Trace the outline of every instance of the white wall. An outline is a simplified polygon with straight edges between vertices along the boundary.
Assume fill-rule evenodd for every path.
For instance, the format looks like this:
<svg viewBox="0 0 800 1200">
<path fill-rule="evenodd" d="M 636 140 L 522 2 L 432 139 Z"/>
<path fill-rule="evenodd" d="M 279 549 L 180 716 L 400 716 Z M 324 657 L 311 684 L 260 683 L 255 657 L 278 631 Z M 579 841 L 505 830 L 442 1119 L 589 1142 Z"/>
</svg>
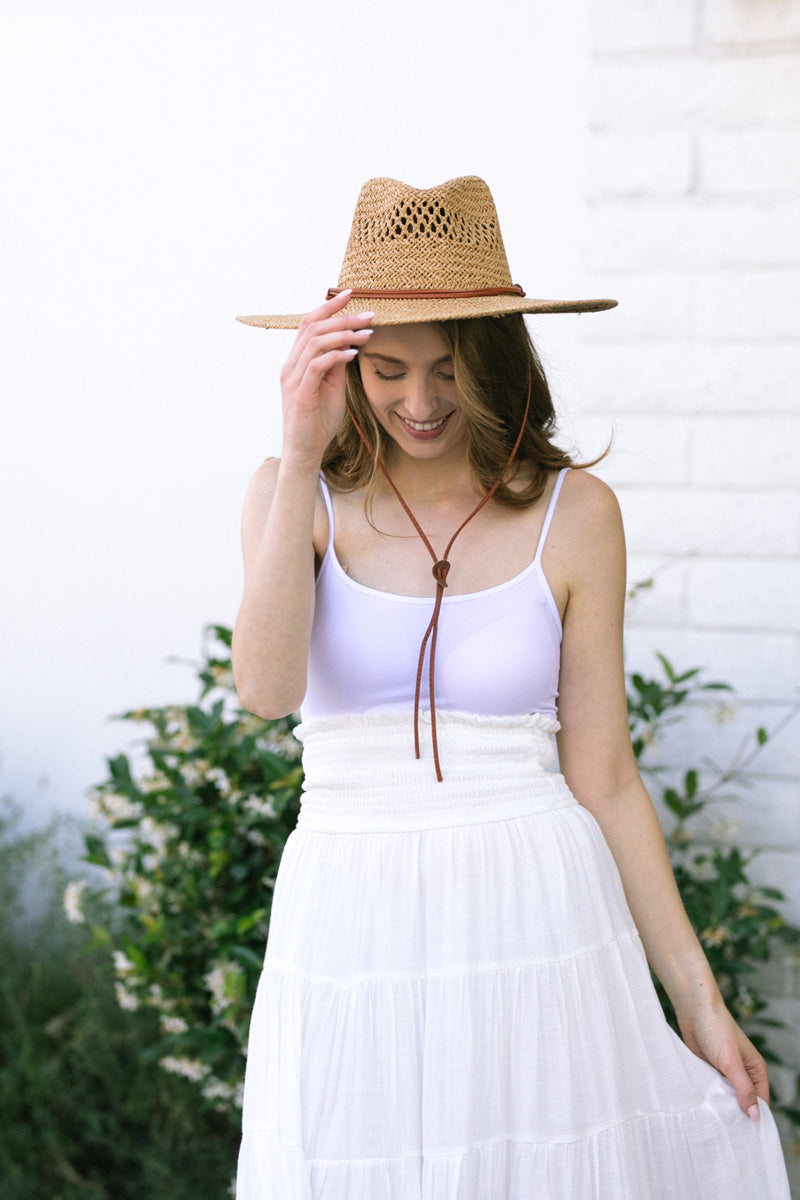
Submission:
<svg viewBox="0 0 800 1200">
<path fill-rule="evenodd" d="M 585 260 L 591 277 L 609 284 L 621 302 L 612 322 L 580 325 L 582 338 L 571 419 L 597 450 L 614 423 L 617 443 L 603 470 L 618 491 L 626 520 L 632 581 L 655 573 L 655 589 L 632 609 L 627 641 L 630 664 L 651 670 L 656 647 L 682 668 L 701 666 L 737 687 L 741 705 L 732 723 L 718 727 L 699 709 L 688 728 L 661 748 L 664 763 L 698 764 L 706 755 L 726 766 L 758 725 L 774 726 L 800 696 L 800 167 L 800 2 L 796 0 L 674 0 L 670 5 L 615 0 L 592 11 L 587 115 L 590 129 Z M 751 789 L 721 811 L 738 825 L 737 842 L 767 848 L 754 862 L 752 875 L 787 892 L 793 920 L 800 923 L 800 719 L 757 758 Z M 775 1014 L 791 1024 L 776 1040 L 787 1059 L 800 1067 L 800 961 L 796 956 L 763 976 Z"/>
<path fill-rule="evenodd" d="M 359 186 L 370 175 L 389 174 L 424 187 L 463 172 L 482 174 L 495 192 L 514 275 L 532 295 L 584 295 L 578 248 L 583 137 L 584 5 L 522 0 L 487 8 L 476 0 L 401 5 L 312 2 L 290 4 L 183 0 L 131 4 L 124 0 L 5 0 L 0 11 L 0 155 L 5 180 L 0 194 L 0 338 L 2 342 L 0 477 L 3 585 L 0 589 L 0 787 L 37 813 L 51 806 L 82 811 L 84 789 L 103 774 L 103 756 L 128 744 L 134 730 L 105 721 L 115 711 L 193 696 L 192 674 L 167 662 L 169 655 L 196 657 L 204 622 L 233 622 L 240 589 L 238 519 L 245 482 L 262 457 L 279 451 L 277 371 L 290 337 L 236 325 L 236 313 L 308 309 L 336 279 Z M 573 318 L 554 318 L 545 338 L 558 376 L 568 390 Z"/>
</svg>

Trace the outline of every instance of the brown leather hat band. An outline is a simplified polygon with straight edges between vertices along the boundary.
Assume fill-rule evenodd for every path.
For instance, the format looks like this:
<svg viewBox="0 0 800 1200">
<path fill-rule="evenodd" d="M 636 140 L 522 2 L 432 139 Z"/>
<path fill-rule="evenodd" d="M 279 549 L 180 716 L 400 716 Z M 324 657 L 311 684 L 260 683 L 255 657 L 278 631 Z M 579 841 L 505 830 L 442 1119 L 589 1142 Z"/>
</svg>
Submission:
<svg viewBox="0 0 800 1200">
<path fill-rule="evenodd" d="M 465 298 L 510 295 L 524 297 L 526 294 L 520 285 L 463 290 L 425 289 L 386 289 L 352 288 L 352 298 L 363 299 L 388 299 L 392 300 L 413 299 L 442 299 Z M 330 300 L 347 288 L 329 288 L 325 300 Z"/>
</svg>

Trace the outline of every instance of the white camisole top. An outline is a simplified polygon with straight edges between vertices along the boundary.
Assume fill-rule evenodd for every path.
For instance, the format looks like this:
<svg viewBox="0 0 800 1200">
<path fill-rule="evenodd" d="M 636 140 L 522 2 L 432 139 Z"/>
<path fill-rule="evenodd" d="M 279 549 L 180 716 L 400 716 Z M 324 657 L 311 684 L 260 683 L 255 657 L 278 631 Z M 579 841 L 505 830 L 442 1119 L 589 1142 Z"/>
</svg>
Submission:
<svg viewBox="0 0 800 1200">
<path fill-rule="evenodd" d="M 489 716 L 515 716 L 538 712 L 555 719 L 562 631 L 558 610 L 541 565 L 542 553 L 567 467 L 557 475 L 533 560 L 523 571 L 504 583 L 473 593 L 443 596 L 436 654 L 435 698 L 437 711 L 457 711 Z M 317 578 L 306 695 L 300 708 L 303 721 L 330 716 L 379 711 L 412 711 L 420 646 L 433 612 L 434 596 L 404 596 L 373 589 L 350 578 L 336 558 L 334 510 L 329 489 L 323 477 L 322 486 L 329 519 L 329 539 Z M 422 709 L 429 707 L 427 655 L 420 700 Z"/>
</svg>

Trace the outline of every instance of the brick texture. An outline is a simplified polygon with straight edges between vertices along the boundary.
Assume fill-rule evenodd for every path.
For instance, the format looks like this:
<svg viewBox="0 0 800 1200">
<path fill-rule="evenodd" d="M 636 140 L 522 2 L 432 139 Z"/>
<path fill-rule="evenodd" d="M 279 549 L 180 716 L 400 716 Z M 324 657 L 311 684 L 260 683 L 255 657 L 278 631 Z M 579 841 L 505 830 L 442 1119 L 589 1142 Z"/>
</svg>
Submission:
<svg viewBox="0 0 800 1200">
<path fill-rule="evenodd" d="M 654 649 L 662 650 L 679 670 L 697 666 L 735 686 L 738 707 L 720 723 L 699 703 L 671 731 L 657 751 L 664 766 L 683 771 L 708 756 L 726 765 L 760 724 L 772 729 L 798 701 L 800 670 L 800 41 L 800 0 L 690 0 L 662 6 L 615 0 L 593 11 L 587 95 L 588 165 L 583 253 L 589 295 L 616 295 L 621 305 L 602 322 L 582 321 L 569 420 L 582 449 L 597 451 L 613 428 L 615 448 L 598 470 L 618 491 L 629 543 L 629 580 L 654 579 L 630 604 L 625 643 L 628 666 L 657 675 Z M 786 916 L 800 924 L 800 713 L 789 728 L 770 742 L 751 765 L 752 787 L 718 806 L 742 846 L 765 848 L 752 862 L 753 877 L 782 889 L 789 898 Z M 779 1036 L 781 1053 L 800 1068 L 800 955 L 791 963 L 770 963 L 762 979 L 774 1012 L 793 1027 Z M 790 1076 L 775 1079 L 786 1090 Z"/>
<path fill-rule="evenodd" d="M 779 4 L 761 0 L 706 0 L 702 7 L 701 36 L 712 45 L 721 47 L 764 46 L 778 47 L 795 42 L 800 43 L 800 2 L 796 0 L 783 0 Z"/>
</svg>

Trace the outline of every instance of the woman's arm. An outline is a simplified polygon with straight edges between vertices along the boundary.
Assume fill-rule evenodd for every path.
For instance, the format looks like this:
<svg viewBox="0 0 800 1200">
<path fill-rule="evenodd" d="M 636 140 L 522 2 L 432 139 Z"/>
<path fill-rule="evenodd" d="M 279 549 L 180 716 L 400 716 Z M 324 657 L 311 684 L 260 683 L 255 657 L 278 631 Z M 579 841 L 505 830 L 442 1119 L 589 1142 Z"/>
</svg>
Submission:
<svg viewBox="0 0 800 1200">
<path fill-rule="evenodd" d="M 559 700 L 559 758 L 562 771 L 574 795 L 595 816 L 618 866 L 628 903 L 651 965 L 672 1000 L 684 1039 L 691 1049 L 726 1075 L 736 1089 L 741 1109 L 757 1120 L 756 1096 L 768 1099 L 766 1065 L 729 1014 L 680 899 L 657 815 L 639 774 L 630 739 L 624 677 L 622 640 L 626 579 L 625 546 L 619 509 L 614 495 L 599 479 L 574 471 L 566 479 L 550 538 L 555 574 L 567 581 L 568 597 L 564 620 Z"/>
<path fill-rule="evenodd" d="M 319 486 L 319 473 L 324 451 L 341 424 L 345 411 L 345 367 L 372 333 L 367 327 L 371 314 L 347 316 L 338 315 L 351 297 L 345 291 L 304 318 L 289 357 L 281 373 L 283 408 L 283 458 L 263 463 L 250 482 L 244 506 L 242 533 L 245 573 L 244 592 L 233 636 L 233 666 L 241 703 L 264 718 L 282 717 L 298 708 L 306 691 L 308 649 L 314 608 L 315 551 L 324 548 L 326 524 Z"/>
</svg>

